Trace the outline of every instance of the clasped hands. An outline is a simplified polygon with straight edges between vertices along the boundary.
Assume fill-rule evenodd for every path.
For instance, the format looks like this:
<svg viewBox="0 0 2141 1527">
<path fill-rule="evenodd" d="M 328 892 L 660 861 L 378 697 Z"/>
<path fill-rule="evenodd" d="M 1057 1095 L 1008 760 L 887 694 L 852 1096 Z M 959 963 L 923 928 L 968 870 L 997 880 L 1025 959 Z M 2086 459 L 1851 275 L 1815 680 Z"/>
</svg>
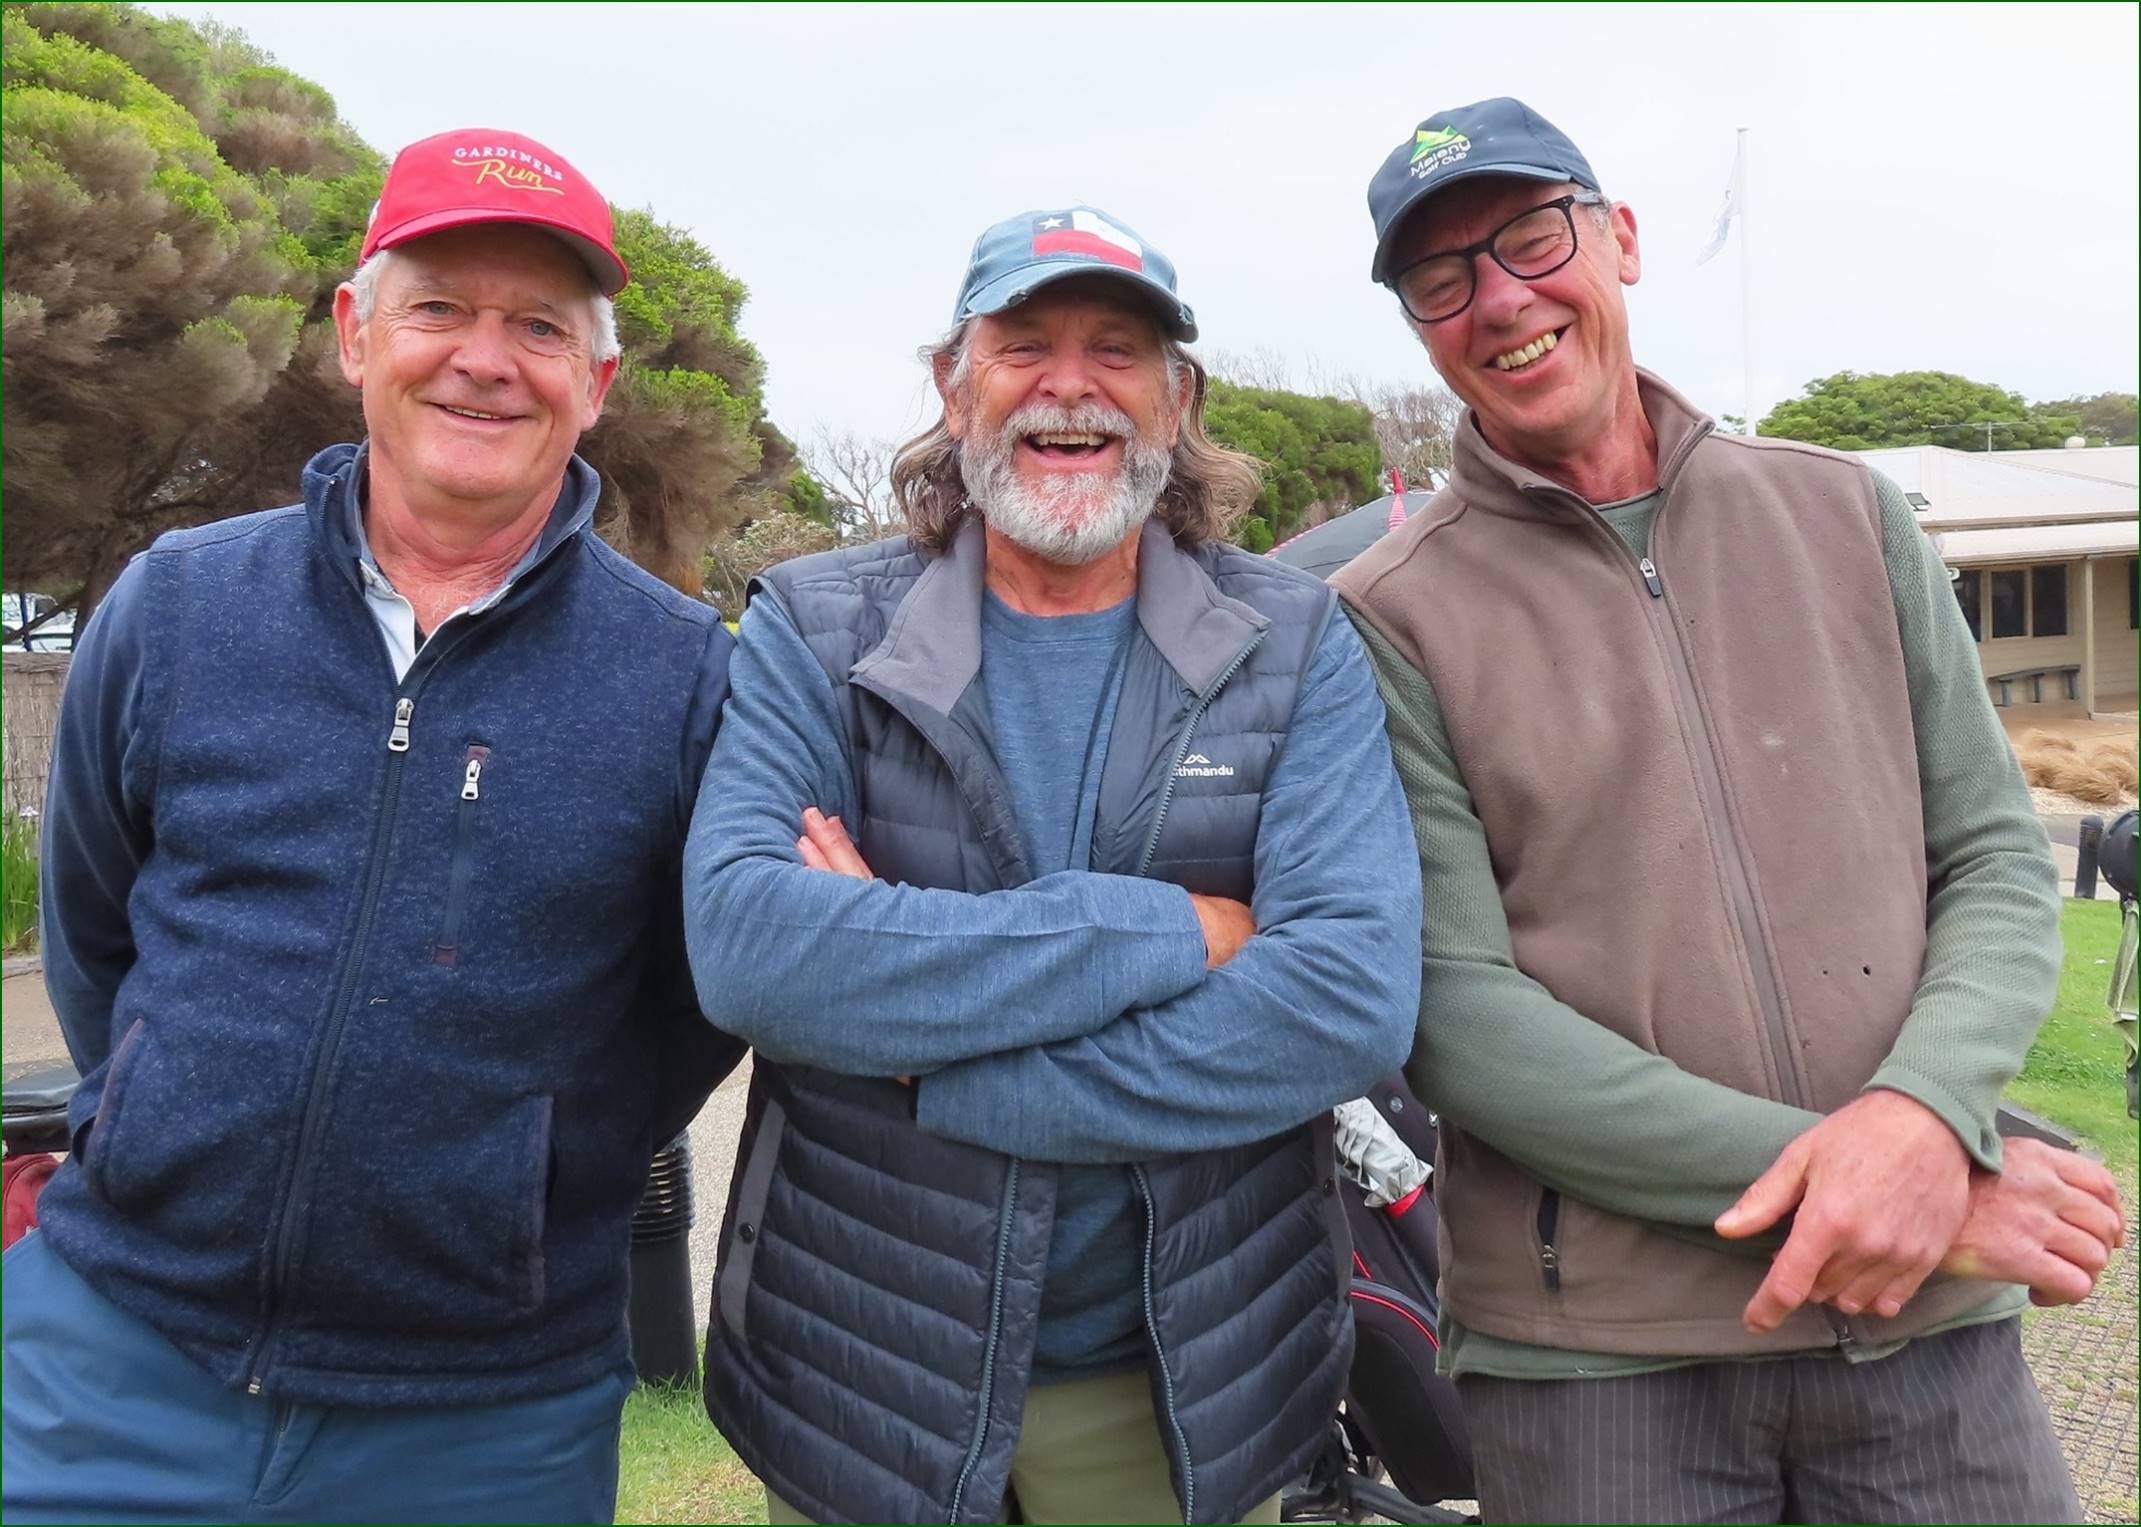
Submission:
<svg viewBox="0 0 2141 1527">
<path fill-rule="evenodd" d="M 1792 1228 L 1742 1318 L 1753 1332 L 1772 1331 L 1802 1303 L 1829 1304 L 1846 1315 L 1895 1316 L 1931 1273 L 2027 1285 L 2037 1305 L 2075 1303 L 2086 1297 L 2126 1231 L 2114 1179 L 2100 1164 L 2032 1139 L 2007 1140 L 1999 1174 L 1976 1168 L 1952 1130 L 1927 1107 L 1897 1091 L 1873 1090 L 1803 1132 L 1714 1224 L 1718 1234 L 1732 1239 L 1759 1234 L 1792 1213 Z"/>
</svg>

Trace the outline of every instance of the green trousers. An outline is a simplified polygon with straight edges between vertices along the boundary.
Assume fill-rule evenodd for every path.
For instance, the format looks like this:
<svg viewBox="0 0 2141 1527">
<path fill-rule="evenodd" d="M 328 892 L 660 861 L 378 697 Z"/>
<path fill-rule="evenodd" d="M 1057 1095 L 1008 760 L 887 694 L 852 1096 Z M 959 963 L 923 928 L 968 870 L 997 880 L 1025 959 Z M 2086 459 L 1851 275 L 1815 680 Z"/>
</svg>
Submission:
<svg viewBox="0 0 2141 1527">
<path fill-rule="evenodd" d="M 1143 1371 L 1131 1372 L 1030 1388 L 1010 1476 L 1010 1489 L 1023 1520 L 1030 1523 L 1179 1523 L 1182 1511 L 1172 1485 L 1166 1453 Z M 768 1523 L 799 1524 L 811 1521 L 768 1490 Z M 1246 1520 L 1253 1523 L 1278 1523 L 1281 1503 L 1276 1495 L 1253 1510 Z"/>
</svg>

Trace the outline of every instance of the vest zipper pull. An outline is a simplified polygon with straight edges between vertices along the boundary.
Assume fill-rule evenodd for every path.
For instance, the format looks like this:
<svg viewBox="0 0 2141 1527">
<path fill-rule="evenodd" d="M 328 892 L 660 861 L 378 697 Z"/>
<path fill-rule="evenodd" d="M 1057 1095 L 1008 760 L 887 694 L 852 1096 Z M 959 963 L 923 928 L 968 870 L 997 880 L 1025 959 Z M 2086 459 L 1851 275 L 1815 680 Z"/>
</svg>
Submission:
<svg viewBox="0 0 2141 1527">
<path fill-rule="evenodd" d="M 479 799 L 479 781 L 483 762 L 481 757 L 471 757 L 467 763 L 459 798 L 465 802 L 473 802 Z"/>
<path fill-rule="evenodd" d="M 1647 556 L 1639 559 L 1639 568 L 1649 594 L 1654 598 L 1662 597 L 1662 583 L 1654 561 Z"/>
<path fill-rule="evenodd" d="M 408 751 L 410 744 L 410 723 L 413 712 L 413 698 L 403 697 L 396 701 L 393 724 L 387 743 L 389 751 L 399 753 Z"/>
</svg>

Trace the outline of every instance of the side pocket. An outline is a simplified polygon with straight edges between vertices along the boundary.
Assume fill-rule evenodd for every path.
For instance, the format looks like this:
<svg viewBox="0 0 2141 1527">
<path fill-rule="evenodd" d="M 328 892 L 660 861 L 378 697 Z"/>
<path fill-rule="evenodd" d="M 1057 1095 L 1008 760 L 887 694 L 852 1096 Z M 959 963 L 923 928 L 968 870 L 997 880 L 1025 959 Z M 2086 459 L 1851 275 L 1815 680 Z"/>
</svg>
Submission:
<svg viewBox="0 0 2141 1527">
<path fill-rule="evenodd" d="M 110 1058 L 98 1099 L 96 1113 L 75 1132 L 73 1146 L 90 1192 L 113 1208 L 124 1207 L 122 1160 L 118 1152 L 126 1095 L 147 1043 L 147 1022 L 138 1020 L 125 1032 Z"/>
<path fill-rule="evenodd" d="M 746 1339 L 745 1314 L 749 1287 L 764 1214 L 785 1131 L 785 1112 L 777 1101 L 769 1097 L 765 1100 L 751 1151 L 739 1185 L 727 1247 L 716 1290 L 718 1314 L 724 1327 L 738 1340 Z"/>
<path fill-rule="evenodd" d="M 554 1179 L 554 1141 L 555 1101 L 551 1095 L 539 1096 L 527 1138 L 526 1176 L 519 1218 L 513 1234 L 512 1252 L 516 1298 L 521 1309 L 530 1312 L 541 1307 L 547 1294 L 545 1242 L 549 1196 Z"/>
<path fill-rule="evenodd" d="M 491 748 L 479 743 L 470 743 L 464 751 L 463 768 L 458 784 L 459 803 L 456 816 L 447 896 L 437 939 L 432 950 L 433 964 L 452 968 L 458 961 L 463 925 L 473 878 L 477 817 L 481 808 L 483 775 L 491 756 Z"/>
<path fill-rule="evenodd" d="M 1560 1292 L 1562 1259 L 1559 1237 L 1561 1197 L 1557 1190 L 1542 1188 L 1535 1219 L 1538 1258 L 1544 1286 L 1548 1293 Z"/>
</svg>

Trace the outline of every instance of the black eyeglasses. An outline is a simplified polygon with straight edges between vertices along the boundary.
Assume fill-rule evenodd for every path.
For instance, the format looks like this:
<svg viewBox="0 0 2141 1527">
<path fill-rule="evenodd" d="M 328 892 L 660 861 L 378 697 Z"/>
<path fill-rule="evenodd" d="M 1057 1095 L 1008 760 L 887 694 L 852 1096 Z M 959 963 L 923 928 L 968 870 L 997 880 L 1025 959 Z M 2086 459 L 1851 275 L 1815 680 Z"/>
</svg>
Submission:
<svg viewBox="0 0 2141 1527">
<path fill-rule="evenodd" d="M 1573 193 L 1520 213 L 1483 240 L 1460 249 L 1430 254 L 1396 272 L 1387 282 L 1412 320 L 1425 324 L 1441 322 L 1466 310 L 1477 292 L 1477 257 L 1484 253 L 1512 277 L 1533 281 L 1565 266 L 1579 248 L 1572 207 L 1610 205 L 1605 197 L 1590 193 Z"/>
</svg>

